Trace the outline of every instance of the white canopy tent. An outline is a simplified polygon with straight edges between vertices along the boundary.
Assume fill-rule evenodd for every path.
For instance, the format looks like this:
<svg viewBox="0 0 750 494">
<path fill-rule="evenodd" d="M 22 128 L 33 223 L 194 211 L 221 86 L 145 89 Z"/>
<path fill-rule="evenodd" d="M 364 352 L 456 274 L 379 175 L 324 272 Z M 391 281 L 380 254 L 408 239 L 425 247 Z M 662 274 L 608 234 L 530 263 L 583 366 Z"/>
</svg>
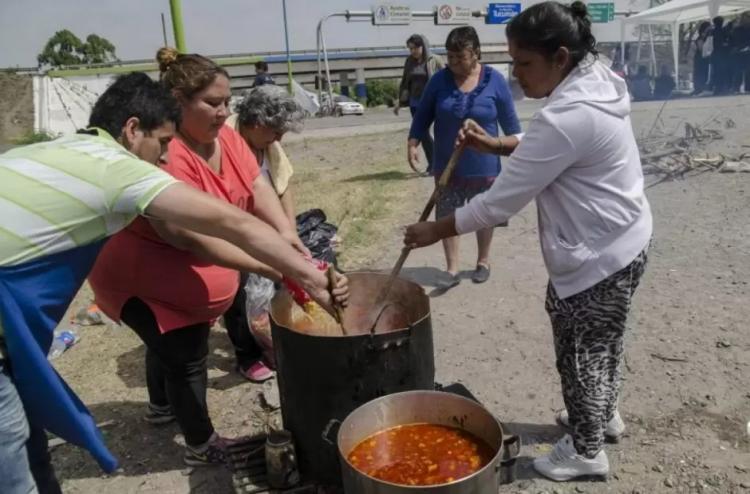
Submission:
<svg viewBox="0 0 750 494">
<path fill-rule="evenodd" d="M 625 31 L 627 25 L 650 25 L 655 24 L 671 26 L 675 79 L 679 84 L 679 25 L 702 20 L 709 20 L 717 16 L 731 16 L 750 9 L 750 0 L 673 0 L 663 4 L 622 19 L 621 28 L 621 63 L 625 63 L 624 57 Z"/>
</svg>

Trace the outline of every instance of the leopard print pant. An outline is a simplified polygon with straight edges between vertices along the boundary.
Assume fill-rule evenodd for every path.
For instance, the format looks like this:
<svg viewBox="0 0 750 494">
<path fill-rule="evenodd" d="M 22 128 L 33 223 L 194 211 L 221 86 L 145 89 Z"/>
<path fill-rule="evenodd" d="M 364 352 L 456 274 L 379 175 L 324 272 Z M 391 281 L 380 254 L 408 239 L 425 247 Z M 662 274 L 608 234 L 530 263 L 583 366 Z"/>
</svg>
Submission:
<svg viewBox="0 0 750 494">
<path fill-rule="evenodd" d="M 623 348 L 627 317 L 633 295 L 647 264 L 647 250 L 644 250 L 626 267 L 590 288 L 584 291 L 564 299 L 558 297 L 552 285 L 548 284 L 547 297 L 545 306 L 551 320 L 556 353 L 556 363 L 561 380 L 563 396 L 569 418 L 574 444 L 578 453 L 591 458 L 603 448 L 605 426 L 615 412 L 621 383 Z"/>
</svg>

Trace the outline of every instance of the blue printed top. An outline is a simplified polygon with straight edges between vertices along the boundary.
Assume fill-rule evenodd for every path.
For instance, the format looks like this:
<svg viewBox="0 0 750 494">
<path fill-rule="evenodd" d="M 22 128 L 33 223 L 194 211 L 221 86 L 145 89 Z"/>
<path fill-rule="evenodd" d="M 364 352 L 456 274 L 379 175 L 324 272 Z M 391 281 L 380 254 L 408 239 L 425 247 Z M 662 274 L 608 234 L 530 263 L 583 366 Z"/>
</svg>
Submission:
<svg viewBox="0 0 750 494">
<path fill-rule="evenodd" d="M 467 118 L 473 119 L 494 137 L 499 135 L 498 123 L 506 136 L 520 133 L 521 129 L 508 84 L 502 74 L 486 65 L 482 65 L 479 83 L 475 89 L 468 93 L 462 92 L 457 86 L 452 72 L 447 68 L 440 70 L 430 80 L 424 91 L 410 130 L 409 138 L 421 139 L 434 121 L 434 161 L 432 173 L 439 177 L 445 167 L 454 148 L 455 140 L 463 121 Z M 499 156 L 479 152 L 466 148 L 452 177 L 457 178 L 480 178 L 495 177 L 500 173 L 501 165 Z"/>
</svg>

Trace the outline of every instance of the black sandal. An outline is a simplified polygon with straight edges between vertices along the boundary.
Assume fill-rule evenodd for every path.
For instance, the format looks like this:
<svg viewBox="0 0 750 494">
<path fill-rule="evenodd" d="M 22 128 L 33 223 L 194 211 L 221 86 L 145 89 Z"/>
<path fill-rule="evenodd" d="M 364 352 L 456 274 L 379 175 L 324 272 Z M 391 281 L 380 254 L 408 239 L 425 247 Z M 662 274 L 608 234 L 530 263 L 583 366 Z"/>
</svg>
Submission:
<svg viewBox="0 0 750 494">
<path fill-rule="evenodd" d="M 458 274 L 453 274 L 446 272 L 447 278 L 438 281 L 435 287 L 441 290 L 447 290 L 452 288 L 460 284 L 460 278 Z"/>
<path fill-rule="evenodd" d="M 490 274 L 490 267 L 483 264 L 478 264 L 475 269 L 472 275 L 472 282 L 479 284 L 488 281 Z"/>
</svg>

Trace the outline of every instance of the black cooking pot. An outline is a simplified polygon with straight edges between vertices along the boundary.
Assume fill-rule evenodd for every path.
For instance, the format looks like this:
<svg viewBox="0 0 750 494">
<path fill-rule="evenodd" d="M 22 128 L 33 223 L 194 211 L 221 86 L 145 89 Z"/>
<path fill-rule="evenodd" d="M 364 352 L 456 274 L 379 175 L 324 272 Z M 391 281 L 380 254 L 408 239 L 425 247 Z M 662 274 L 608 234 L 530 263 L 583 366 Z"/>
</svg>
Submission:
<svg viewBox="0 0 750 494">
<path fill-rule="evenodd" d="M 331 485 L 342 484 L 337 448 L 323 439 L 322 435 L 330 423 L 339 422 L 361 405 L 381 396 L 401 391 L 434 389 L 434 356 L 429 299 L 418 284 L 397 278 L 386 302 L 387 306 L 380 319 L 375 332 L 371 334 L 367 322 L 373 320 L 366 316 L 389 275 L 369 272 L 349 273 L 350 303 L 343 316 L 348 335 L 321 336 L 299 332 L 278 323 L 282 308 L 278 297 L 272 304 L 271 313 L 272 333 L 284 428 L 293 434 L 301 475 L 304 480 Z"/>
</svg>

